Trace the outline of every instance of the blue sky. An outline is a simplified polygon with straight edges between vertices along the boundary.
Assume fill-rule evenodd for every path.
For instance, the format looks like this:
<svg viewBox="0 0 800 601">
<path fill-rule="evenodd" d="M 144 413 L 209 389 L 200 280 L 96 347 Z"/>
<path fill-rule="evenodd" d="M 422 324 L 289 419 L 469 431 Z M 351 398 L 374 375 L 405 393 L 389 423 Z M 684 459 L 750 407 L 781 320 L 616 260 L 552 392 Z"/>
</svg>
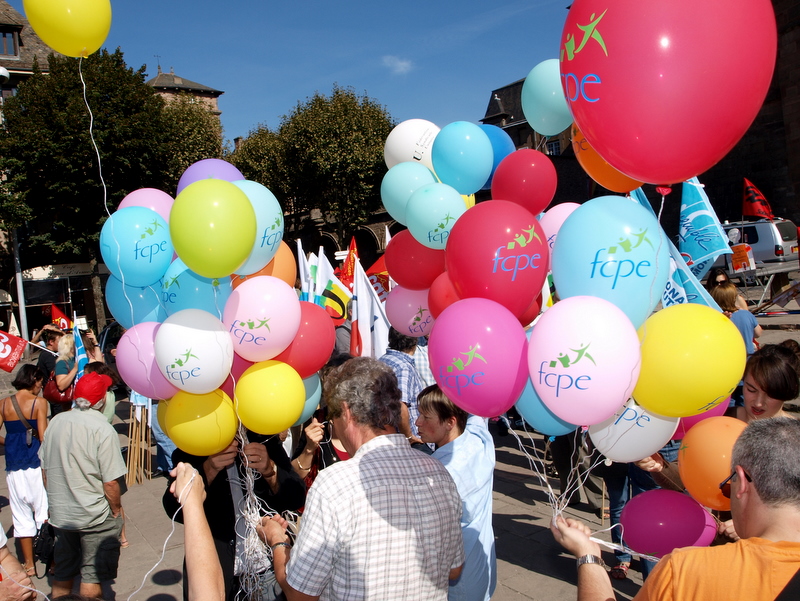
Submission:
<svg viewBox="0 0 800 601">
<path fill-rule="evenodd" d="M 456 120 L 477 122 L 484 115 L 492 90 L 525 77 L 538 62 L 557 57 L 561 30 L 567 15 L 568 0 L 542 0 L 490 3 L 474 0 L 422 2 L 418 0 L 391 3 L 344 0 L 279 3 L 266 0 L 229 0 L 223 3 L 206 0 L 112 0 L 113 21 L 106 48 L 122 48 L 129 66 L 136 68 L 146 63 L 149 78 L 155 76 L 159 58 L 163 70 L 226 92 L 219 100 L 226 139 L 246 135 L 260 123 L 275 129 L 283 115 L 317 91 L 328 95 L 335 83 L 367 94 L 385 106 L 397 122 L 412 118 L 428 119 L 441 127 Z M 10 4 L 23 13 L 22 0 L 10 0 Z"/>
</svg>

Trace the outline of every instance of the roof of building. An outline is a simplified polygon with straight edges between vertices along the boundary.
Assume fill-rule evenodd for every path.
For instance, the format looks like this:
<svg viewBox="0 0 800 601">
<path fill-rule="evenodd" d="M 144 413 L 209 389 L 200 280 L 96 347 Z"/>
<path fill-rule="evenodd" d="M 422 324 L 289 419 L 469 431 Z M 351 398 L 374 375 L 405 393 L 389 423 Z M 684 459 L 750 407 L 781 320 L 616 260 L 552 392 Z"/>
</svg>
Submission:
<svg viewBox="0 0 800 601">
<path fill-rule="evenodd" d="M 522 108 L 521 97 L 522 87 L 525 80 L 524 78 L 492 91 L 490 100 L 487 107 L 485 115 L 481 122 L 493 125 L 505 120 L 507 125 L 526 121 Z"/>
<path fill-rule="evenodd" d="M 48 67 L 47 59 L 49 54 L 58 54 L 42 41 L 24 17 L 4 0 L 0 0 L 0 26 L 11 27 L 18 30 L 20 38 L 19 58 L 0 58 L 0 65 L 11 71 L 32 71 L 34 60 L 36 58 L 42 71 L 47 71 Z"/>
<path fill-rule="evenodd" d="M 159 65 L 157 76 L 146 82 L 149 85 L 157 89 L 164 90 L 170 90 L 209 94 L 216 97 L 225 92 L 192 81 L 181 77 L 174 74 L 174 70 L 170 69 L 170 73 L 163 73 Z"/>
</svg>

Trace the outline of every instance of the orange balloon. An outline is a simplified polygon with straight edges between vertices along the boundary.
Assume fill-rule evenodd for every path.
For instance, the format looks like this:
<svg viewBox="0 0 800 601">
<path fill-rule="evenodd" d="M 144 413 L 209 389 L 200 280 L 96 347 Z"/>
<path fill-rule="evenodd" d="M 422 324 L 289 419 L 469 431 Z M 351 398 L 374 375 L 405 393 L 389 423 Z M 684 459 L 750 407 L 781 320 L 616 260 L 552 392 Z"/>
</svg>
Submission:
<svg viewBox="0 0 800 601">
<path fill-rule="evenodd" d="M 242 275 L 232 274 L 231 277 L 233 289 L 248 279 L 266 275 L 278 278 L 285 282 L 294 289 L 297 277 L 297 265 L 293 254 L 289 246 L 282 240 L 278 250 L 272 261 L 259 271 L 248 275 Z"/>
<path fill-rule="evenodd" d="M 585 137 L 573 121 L 571 130 L 572 146 L 579 163 L 588 175 L 596 182 L 608 190 L 623 193 L 629 192 L 641 186 L 642 182 L 633 179 L 625 175 L 613 167 L 600 156 L 589 144 Z"/>
<path fill-rule="evenodd" d="M 731 459 L 734 444 L 746 426 L 745 422 L 729 417 L 719 416 L 705 419 L 692 426 L 684 437 L 679 451 L 678 464 L 680 476 L 686 489 L 693 498 L 701 504 L 713 509 L 726 511 L 730 510 L 730 500 L 724 497 L 719 489 L 719 484 L 729 476 L 732 470 Z"/>
</svg>

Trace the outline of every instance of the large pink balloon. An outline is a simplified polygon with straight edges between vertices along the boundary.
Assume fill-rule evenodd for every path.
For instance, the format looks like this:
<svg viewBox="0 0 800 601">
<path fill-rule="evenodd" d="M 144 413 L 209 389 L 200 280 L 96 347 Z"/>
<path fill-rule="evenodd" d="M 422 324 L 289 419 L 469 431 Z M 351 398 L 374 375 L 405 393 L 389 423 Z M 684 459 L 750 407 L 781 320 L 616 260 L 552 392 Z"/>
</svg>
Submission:
<svg viewBox="0 0 800 601">
<path fill-rule="evenodd" d="M 434 378 L 447 397 L 467 412 L 485 417 L 497 416 L 509 409 L 519 397 L 526 383 L 528 376 L 525 359 L 527 342 L 525 334 L 516 317 L 498 303 L 483 298 L 472 298 L 459 301 L 448 307 L 440 314 L 430 335 L 428 351 Z"/>
<path fill-rule="evenodd" d="M 429 334 L 434 325 L 434 319 L 428 306 L 428 290 L 411 290 L 398 285 L 391 290 L 385 302 L 386 315 L 391 325 L 399 332 L 407 336 L 418 337 Z"/>
<path fill-rule="evenodd" d="M 645 492 L 635 496 L 625 505 L 620 518 L 620 522 L 624 528 L 624 538 L 627 545 L 636 552 L 661 557 L 676 549 L 691 546 L 708 546 L 716 533 L 716 526 L 713 516 L 696 501 L 684 493 L 660 489 Z"/>
<path fill-rule="evenodd" d="M 477 204 L 463 214 L 453 226 L 445 251 L 445 261 L 448 274 L 460 298 L 480 297 L 495 301 L 503 305 L 518 317 L 523 315 L 540 292 L 547 273 L 549 254 L 544 233 L 534 215 L 521 206 L 510 201 L 494 200 Z"/>
<path fill-rule="evenodd" d="M 116 364 L 119 374 L 127 385 L 135 391 L 148 398 L 155 399 L 170 399 L 179 389 L 171 384 L 162 374 L 155 357 L 155 337 L 161 324 L 154 322 L 143 322 L 132 327 L 125 332 L 117 345 Z"/>
<path fill-rule="evenodd" d="M 519 204 L 535 215 L 545 210 L 554 197 L 557 186 L 557 177 L 555 168 L 550 158 L 537 150 L 529 149 L 520 149 L 508 155 L 500 162 L 493 176 L 491 188 L 492 198 L 496 200 L 507 200 Z"/>
<path fill-rule="evenodd" d="M 576 0 L 570 7 L 562 34 L 560 55 L 562 83 L 574 119 L 591 146 L 613 167 L 636 180 L 657 184 L 679 183 L 709 169 L 732 149 L 756 117 L 770 85 L 776 57 L 777 35 L 772 3 L 768 0 L 673 0 L 666 2 Z M 738 90 L 731 96 L 732 83 Z"/>
<path fill-rule="evenodd" d="M 597 424 L 611 417 L 629 398 L 638 378 L 640 366 L 639 340 L 634 326 L 623 312 L 610 302 L 592 296 L 577 296 L 561 300 L 543 314 L 533 329 L 528 350 L 528 363 L 532 383 L 536 392 L 550 411 L 565 422 L 583 425 Z"/>
<path fill-rule="evenodd" d="M 168 194 L 160 190 L 153 188 L 143 188 L 134 191 L 125 196 L 118 206 L 118 210 L 127 207 L 134 206 L 138 206 L 150 209 L 157 213 L 169 224 L 169 213 L 175 200 Z"/>
<path fill-rule="evenodd" d="M 225 306 L 223 322 L 228 329 L 233 343 L 235 352 L 249 361 L 258 362 L 271 359 L 287 348 L 291 343 L 298 331 L 301 319 L 301 310 L 298 298 L 293 288 L 278 278 L 270 276 L 257 276 L 245 281 L 234 289 Z"/>
</svg>

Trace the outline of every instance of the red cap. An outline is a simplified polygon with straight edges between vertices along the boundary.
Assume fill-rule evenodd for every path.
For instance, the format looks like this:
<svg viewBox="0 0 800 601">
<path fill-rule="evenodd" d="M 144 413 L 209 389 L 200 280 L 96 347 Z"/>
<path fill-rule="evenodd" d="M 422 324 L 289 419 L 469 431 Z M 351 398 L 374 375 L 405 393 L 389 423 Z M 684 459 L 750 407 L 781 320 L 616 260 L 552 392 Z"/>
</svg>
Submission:
<svg viewBox="0 0 800 601">
<path fill-rule="evenodd" d="M 92 406 L 104 398 L 108 388 L 114 383 L 109 376 L 97 373 L 89 373 L 82 376 L 78 381 L 74 390 L 74 398 L 82 398 L 88 400 Z"/>
</svg>

